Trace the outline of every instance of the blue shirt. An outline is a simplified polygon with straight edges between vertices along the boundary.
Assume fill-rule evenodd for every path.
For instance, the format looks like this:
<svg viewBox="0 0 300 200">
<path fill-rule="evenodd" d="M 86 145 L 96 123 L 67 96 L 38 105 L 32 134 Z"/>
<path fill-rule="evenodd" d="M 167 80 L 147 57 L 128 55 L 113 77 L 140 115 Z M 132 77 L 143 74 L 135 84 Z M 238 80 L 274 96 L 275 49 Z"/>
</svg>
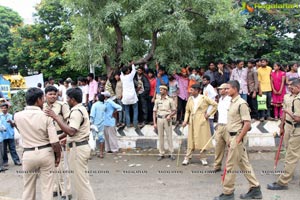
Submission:
<svg viewBox="0 0 300 200">
<path fill-rule="evenodd" d="M 121 106 L 110 99 L 109 99 L 105 101 L 106 108 L 105 115 L 104 126 L 114 127 L 116 122 L 115 121 L 115 117 L 114 119 L 113 114 L 115 110 L 120 111 L 122 110 L 122 107 Z"/>
<path fill-rule="evenodd" d="M 99 131 L 99 132 L 104 130 L 104 120 L 105 116 L 106 106 L 103 102 L 98 101 L 92 105 L 90 116 L 90 120 L 93 125 L 96 125 Z"/>
<path fill-rule="evenodd" d="M 160 89 L 159 88 L 161 85 L 160 79 L 158 78 L 156 78 L 156 93 L 159 94 L 160 94 Z M 168 75 L 164 74 L 161 78 L 168 87 L 169 82 Z"/>
<path fill-rule="evenodd" d="M 12 115 L 8 113 L 5 116 L 2 112 L 0 115 L 0 122 L 1 126 L 5 127 L 6 130 L 2 131 L 1 132 L 2 136 L 4 140 L 7 139 L 14 139 L 14 129 L 11 125 L 11 124 L 6 121 L 8 120 L 12 120 Z M 0 140 L 1 142 L 1 138 Z"/>
</svg>

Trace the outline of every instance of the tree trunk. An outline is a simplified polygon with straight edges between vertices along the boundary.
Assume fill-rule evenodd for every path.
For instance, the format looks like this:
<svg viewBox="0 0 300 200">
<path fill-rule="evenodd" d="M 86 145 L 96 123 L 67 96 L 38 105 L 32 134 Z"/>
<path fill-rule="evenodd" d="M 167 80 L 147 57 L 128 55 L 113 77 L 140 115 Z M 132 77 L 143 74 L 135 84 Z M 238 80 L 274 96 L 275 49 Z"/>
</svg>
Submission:
<svg viewBox="0 0 300 200">
<path fill-rule="evenodd" d="M 104 63 L 106 67 L 107 74 L 109 74 L 111 72 L 112 68 L 110 60 L 110 57 L 108 55 L 104 55 L 103 57 Z"/>
<path fill-rule="evenodd" d="M 116 22 L 115 24 L 114 22 L 114 27 L 116 34 L 116 47 L 115 51 L 116 55 L 115 62 L 115 64 L 118 68 L 120 65 L 121 58 L 120 60 L 120 58 L 123 51 L 123 34 L 118 22 Z"/>
<path fill-rule="evenodd" d="M 139 59 L 139 60 L 134 62 L 135 65 L 144 64 L 145 64 L 151 60 L 152 60 L 153 56 L 154 57 L 157 44 L 157 36 L 158 32 L 157 30 L 153 32 L 152 33 L 152 37 L 151 48 L 148 54 L 143 58 Z"/>
</svg>

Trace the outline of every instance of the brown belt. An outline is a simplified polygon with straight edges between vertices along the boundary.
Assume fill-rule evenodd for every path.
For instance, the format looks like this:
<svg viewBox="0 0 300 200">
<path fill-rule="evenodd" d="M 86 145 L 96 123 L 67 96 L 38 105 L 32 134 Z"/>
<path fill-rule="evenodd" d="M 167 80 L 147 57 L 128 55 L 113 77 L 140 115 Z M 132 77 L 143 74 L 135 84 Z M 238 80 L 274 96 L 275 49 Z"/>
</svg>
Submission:
<svg viewBox="0 0 300 200">
<path fill-rule="evenodd" d="M 157 115 L 157 118 L 159 118 L 163 119 L 167 117 L 169 115 Z"/>
<path fill-rule="evenodd" d="M 229 132 L 230 136 L 234 136 L 237 135 L 237 132 Z"/>
<path fill-rule="evenodd" d="M 38 150 L 46 148 L 51 147 L 51 144 L 47 144 L 45 145 L 44 145 L 36 147 L 28 148 L 24 148 L 24 152 L 27 151 L 34 151 L 37 147 Z"/>
<path fill-rule="evenodd" d="M 88 144 L 88 141 L 86 140 L 79 142 L 74 142 L 76 146 L 80 146 Z M 71 148 L 73 147 L 73 142 L 72 142 L 68 144 L 70 149 Z"/>
</svg>

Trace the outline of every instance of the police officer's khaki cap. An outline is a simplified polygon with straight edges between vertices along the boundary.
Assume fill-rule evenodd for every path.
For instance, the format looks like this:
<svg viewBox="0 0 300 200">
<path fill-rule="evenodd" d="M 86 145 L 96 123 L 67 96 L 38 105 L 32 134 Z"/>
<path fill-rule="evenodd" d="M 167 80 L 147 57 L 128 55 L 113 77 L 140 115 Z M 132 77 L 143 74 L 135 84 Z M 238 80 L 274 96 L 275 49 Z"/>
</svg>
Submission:
<svg viewBox="0 0 300 200">
<path fill-rule="evenodd" d="M 225 89 L 229 86 L 225 83 L 224 83 L 217 88 L 219 89 Z"/>
<path fill-rule="evenodd" d="M 164 85 L 159 86 L 160 89 L 163 89 L 168 90 L 168 87 Z"/>
</svg>

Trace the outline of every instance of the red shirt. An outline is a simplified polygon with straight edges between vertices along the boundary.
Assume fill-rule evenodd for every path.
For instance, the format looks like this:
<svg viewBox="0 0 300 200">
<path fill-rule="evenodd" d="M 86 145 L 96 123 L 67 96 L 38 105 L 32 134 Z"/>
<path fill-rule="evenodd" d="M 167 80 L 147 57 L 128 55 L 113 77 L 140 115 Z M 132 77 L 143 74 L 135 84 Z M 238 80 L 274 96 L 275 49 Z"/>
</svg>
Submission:
<svg viewBox="0 0 300 200">
<path fill-rule="evenodd" d="M 156 78 L 152 77 L 154 78 L 150 79 L 148 77 L 148 79 L 150 83 L 150 89 L 149 96 L 153 97 L 154 95 L 154 93 L 156 89 Z"/>
</svg>

